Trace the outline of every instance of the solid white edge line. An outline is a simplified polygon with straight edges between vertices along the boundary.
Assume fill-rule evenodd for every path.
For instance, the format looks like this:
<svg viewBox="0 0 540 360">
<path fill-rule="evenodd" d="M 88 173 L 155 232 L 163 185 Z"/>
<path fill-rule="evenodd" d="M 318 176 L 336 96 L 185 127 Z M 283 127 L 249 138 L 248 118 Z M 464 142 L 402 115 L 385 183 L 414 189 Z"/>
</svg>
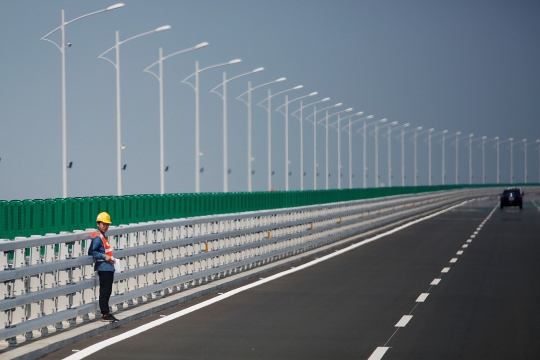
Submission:
<svg viewBox="0 0 540 360">
<path fill-rule="evenodd" d="M 414 316 L 410 315 L 403 315 L 401 319 L 396 323 L 395 327 L 405 327 L 412 318 Z"/>
<path fill-rule="evenodd" d="M 368 359 L 369 360 L 378 360 L 382 359 L 382 358 L 389 348 L 390 347 L 377 347 L 375 350 Z"/>
<path fill-rule="evenodd" d="M 63 360 L 80 360 L 106 347 L 153 328 L 180 317 L 247 290 L 287 275 L 304 269 L 369 243 L 431 218 L 461 206 L 469 202 L 468 200 L 461 203 L 419 219 L 410 222 L 383 233 L 357 243 L 297 267 L 282 272 L 269 277 L 230 291 L 180 311 L 161 318 L 126 332 L 90 346 L 82 350 L 77 353 L 67 357 Z"/>
</svg>

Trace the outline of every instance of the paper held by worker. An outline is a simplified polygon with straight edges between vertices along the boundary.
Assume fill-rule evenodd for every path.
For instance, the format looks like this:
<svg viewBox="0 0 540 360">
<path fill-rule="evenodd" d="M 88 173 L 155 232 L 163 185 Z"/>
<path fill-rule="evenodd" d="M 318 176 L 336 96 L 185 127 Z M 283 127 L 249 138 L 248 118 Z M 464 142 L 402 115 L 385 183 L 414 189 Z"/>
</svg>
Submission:
<svg viewBox="0 0 540 360">
<path fill-rule="evenodd" d="M 120 260 L 121 259 L 115 258 L 114 261 L 114 265 L 115 273 L 121 273 L 122 271 Z"/>
</svg>

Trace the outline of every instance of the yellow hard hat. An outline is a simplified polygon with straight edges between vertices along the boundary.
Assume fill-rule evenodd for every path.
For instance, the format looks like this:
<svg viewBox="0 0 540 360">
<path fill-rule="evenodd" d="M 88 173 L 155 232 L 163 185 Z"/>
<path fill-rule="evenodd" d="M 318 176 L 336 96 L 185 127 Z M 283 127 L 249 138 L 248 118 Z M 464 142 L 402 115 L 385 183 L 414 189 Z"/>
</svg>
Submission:
<svg viewBox="0 0 540 360">
<path fill-rule="evenodd" d="M 109 224 L 112 224 L 110 216 L 107 212 L 102 212 L 100 213 L 99 213 L 96 219 L 96 222 L 101 222 Z"/>
</svg>

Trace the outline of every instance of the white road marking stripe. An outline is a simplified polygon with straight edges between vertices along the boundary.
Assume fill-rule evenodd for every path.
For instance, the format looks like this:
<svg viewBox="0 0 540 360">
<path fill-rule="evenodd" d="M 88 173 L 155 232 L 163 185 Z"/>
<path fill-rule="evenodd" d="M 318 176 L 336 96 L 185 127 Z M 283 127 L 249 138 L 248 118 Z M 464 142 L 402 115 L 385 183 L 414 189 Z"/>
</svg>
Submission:
<svg viewBox="0 0 540 360">
<path fill-rule="evenodd" d="M 368 359 L 369 360 L 381 360 L 384 355 L 389 348 L 390 347 L 377 347 L 375 350 Z"/>
<path fill-rule="evenodd" d="M 460 250 L 459 252 L 458 250 L 456 254 L 458 255 L 462 255 L 463 254 L 463 250 Z"/>
<path fill-rule="evenodd" d="M 437 278 L 433 280 L 430 284 L 431 285 L 437 285 L 439 284 L 441 280 L 440 278 Z"/>
<path fill-rule="evenodd" d="M 469 239 L 465 242 L 470 243 L 472 242 L 472 239 Z"/>
<path fill-rule="evenodd" d="M 416 302 L 424 302 L 429 295 L 429 293 L 422 293 L 416 300 Z"/>
<path fill-rule="evenodd" d="M 396 327 L 405 327 L 412 318 L 414 316 L 410 315 L 404 315 L 395 326 Z"/>
<path fill-rule="evenodd" d="M 476 231 L 473 233 L 474 235 L 478 234 L 478 231 Z"/>
<path fill-rule="evenodd" d="M 441 272 L 444 273 L 448 273 L 450 269 L 450 267 L 446 267 L 442 269 Z"/>
<path fill-rule="evenodd" d="M 456 258 L 452 258 L 450 261 L 450 263 L 456 263 L 458 259 Z"/>
<path fill-rule="evenodd" d="M 463 246 L 462 244 L 462 248 L 467 248 L 468 246 L 468 244 L 464 244 Z"/>
<path fill-rule="evenodd" d="M 461 203 L 397 227 L 393 229 L 365 240 L 359 242 L 337 251 L 294 268 L 274 275 L 233 290 L 182 310 L 151 322 L 126 332 L 90 346 L 64 359 L 65 360 L 80 360 L 106 347 L 173 320 L 232 296 L 244 291 L 309 267 L 347 252 L 401 230 L 459 207 L 469 202 L 468 200 Z M 363 236 L 361 234 L 356 237 Z"/>
</svg>

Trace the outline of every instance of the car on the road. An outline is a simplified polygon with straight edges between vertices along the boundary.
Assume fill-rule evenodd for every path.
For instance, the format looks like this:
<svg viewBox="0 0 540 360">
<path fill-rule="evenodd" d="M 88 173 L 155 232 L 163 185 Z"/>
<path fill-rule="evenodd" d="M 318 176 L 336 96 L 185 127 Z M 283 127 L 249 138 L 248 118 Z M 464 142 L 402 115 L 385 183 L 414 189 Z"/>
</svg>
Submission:
<svg viewBox="0 0 540 360">
<path fill-rule="evenodd" d="M 509 188 L 503 191 L 500 198 L 500 208 L 502 209 L 506 206 L 518 206 L 521 210 L 523 207 L 523 198 L 524 194 L 522 190 L 517 187 L 512 187 L 514 188 Z"/>
</svg>

